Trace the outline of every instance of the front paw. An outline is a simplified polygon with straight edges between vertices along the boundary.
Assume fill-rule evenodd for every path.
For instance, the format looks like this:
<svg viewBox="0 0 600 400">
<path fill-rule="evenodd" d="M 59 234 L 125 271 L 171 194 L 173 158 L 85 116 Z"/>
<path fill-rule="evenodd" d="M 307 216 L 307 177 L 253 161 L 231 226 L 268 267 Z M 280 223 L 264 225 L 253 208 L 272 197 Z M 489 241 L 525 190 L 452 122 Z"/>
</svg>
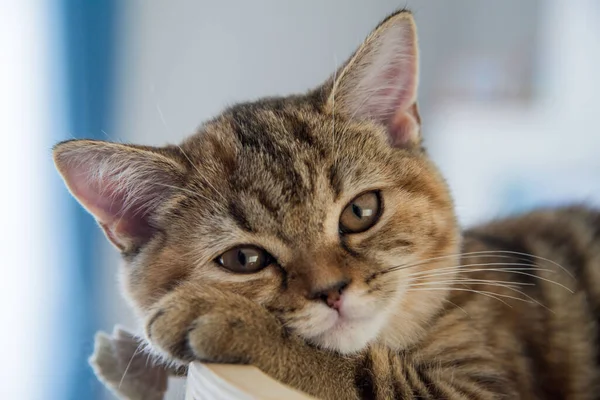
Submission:
<svg viewBox="0 0 600 400">
<path fill-rule="evenodd" d="M 96 375 L 119 399 L 140 400 L 162 400 L 167 388 L 168 373 L 173 371 L 168 371 L 164 365 L 155 365 L 143 349 L 145 344 L 141 339 L 120 328 L 116 327 L 112 335 L 108 335 L 102 332 L 96 333 L 94 351 L 89 361 Z"/>
<path fill-rule="evenodd" d="M 284 334 L 281 324 L 261 306 L 233 293 L 227 293 L 210 288 L 187 288 L 181 287 L 161 300 L 148 320 L 146 327 L 147 338 L 168 359 L 185 363 L 195 360 L 224 363 L 255 363 L 258 357 L 277 348 L 280 344 Z"/>
</svg>

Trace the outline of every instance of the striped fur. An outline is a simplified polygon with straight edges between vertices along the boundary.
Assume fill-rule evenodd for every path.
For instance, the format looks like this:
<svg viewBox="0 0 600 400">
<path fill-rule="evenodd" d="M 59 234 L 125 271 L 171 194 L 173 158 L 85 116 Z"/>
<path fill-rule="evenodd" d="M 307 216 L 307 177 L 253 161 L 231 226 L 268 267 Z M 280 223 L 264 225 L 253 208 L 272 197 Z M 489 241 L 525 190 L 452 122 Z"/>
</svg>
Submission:
<svg viewBox="0 0 600 400">
<path fill-rule="evenodd" d="M 414 23 L 409 13 L 401 11 L 386 19 L 331 80 L 304 95 L 264 99 L 230 107 L 178 146 L 155 148 L 91 141 L 69 141 L 55 147 L 56 165 L 75 196 L 94 216 L 124 255 L 122 274 L 123 291 L 142 320 L 151 350 L 167 361 L 181 365 L 195 359 L 216 362 L 251 363 L 285 383 L 324 399 L 513 399 L 599 399 L 600 213 L 584 207 L 542 210 L 460 232 L 450 195 L 443 178 L 422 149 L 416 95 L 417 48 Z M 339 215 L 355 196 L 376 189 L 384 204 L 379 221 L 367 231 L 348 235 L 339 230 Z M 269 266 L 253 274 L 235 274 L 219 266 L 216 259 L 227 250 L 243 244 L 262 247 L 275 258 Z M 341 282 L 347 283 L 340 313 L 327 306 L 315 293 Z"/>
<path fill-rule="evenodd" d="M 375 347 L 366 352 L 362 361 L 367 368 L 357 375 L 357 381 L 362 383 L 362 398 L 492 399 L 506 398 L 537 399 L 600 399 L 600 330 L 600 213 L 582 206 L 538 211 L 510 219 L 495 222 L 466 231 L 463 252 L 476 254 L 463 256 L 461 264 L 468 271 L 460 274 L 485 281 L 504 281 L 527 284 L 516 289 L 483 284 L 451 285 L 460 291 L 452 292 L 448 305 L 431 324 L 427 334 L 419 344 L 400 353 Z M 509 264 L 535 265 L 539 269 L 522 271 L 508 271 Z M 485 291 L 490 297 L 463 290 Z"/>
</svg>

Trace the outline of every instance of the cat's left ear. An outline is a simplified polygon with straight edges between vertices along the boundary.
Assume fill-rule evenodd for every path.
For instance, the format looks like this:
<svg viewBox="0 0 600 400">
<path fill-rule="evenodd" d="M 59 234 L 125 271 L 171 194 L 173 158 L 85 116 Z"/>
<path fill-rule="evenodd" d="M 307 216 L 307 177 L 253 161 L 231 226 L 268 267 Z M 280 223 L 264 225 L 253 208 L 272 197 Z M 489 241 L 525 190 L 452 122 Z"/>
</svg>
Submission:
<svg viewBox="0 0 600 400">
<path fill-rule="evenodd" d="M 368 36 L 361 46 L 333 78 L 333 85 L 326 103 L 326 110 L 330 113 L 341 114 L 349 118 L 374 121 L 383 125 L 387 128 L 390 144 L 395 147 L 406 148 L 417 147 L 420 143 L 420 119 L 416 102 L 418 82 L 418 48 L 415 22 L 410 12 L 400 11 L 388 17 Z"/>
</svg>

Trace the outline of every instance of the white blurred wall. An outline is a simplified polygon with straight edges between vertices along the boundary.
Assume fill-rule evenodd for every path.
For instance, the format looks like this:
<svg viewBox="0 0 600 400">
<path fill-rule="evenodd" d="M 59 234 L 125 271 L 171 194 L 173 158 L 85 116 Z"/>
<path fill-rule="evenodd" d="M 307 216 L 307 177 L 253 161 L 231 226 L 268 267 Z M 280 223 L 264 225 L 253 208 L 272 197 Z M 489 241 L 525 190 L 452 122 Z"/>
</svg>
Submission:
<svg viewBox="0 0 600 400">
<path fill-rule="evenodd" d="M 600 158 L 596 155 L 600 145 L 600 96 L 600 81 L 597 76 L 600 69 L 600 3 L 594 0 L 572 0 L 568 2 L 557 0 L 544 2 L 539 11 L 541 22 L 536 49 L 537 56 L 535 75 L 537 92 L 531 102 L 523 103 L 452 102 L 441 105 L 432 111 L 429 128 L 436 136 L 430 143 L 431 151 L 448 180 L 454 195 L 458 213 L 463 223 L 467 225 L 536 206 L 555 205 L 578 202 L 600 205 Z"/>
<path fill-rule="evenodd" d="M 0 180 L 2 186 L 0 200 L 0 252 L 1 256 L 0 305 L 1 328 L 0 333 L 0 398 L 29 400 L 42 399 L 54 373 L 48 369 L 48 358 L 53 348 L 53 327 L 51 317 L 56 310 L 59 297 L 54 295 L 60 287 L 53 229 L 51 211 L 53 207 L 51 186 L 50 131 L 54 123 L 50 100 L 51 40 L 48 36 L 50 21 L 49 7 L 34 0 L 21 0 L 17 2 L 0 1 L 0 52 L 3 61 L 0 65 L 0 122 L 1 131 Z M 60 215 L 60 210 L 55 210 L 54 216 Z"/>
</svg>

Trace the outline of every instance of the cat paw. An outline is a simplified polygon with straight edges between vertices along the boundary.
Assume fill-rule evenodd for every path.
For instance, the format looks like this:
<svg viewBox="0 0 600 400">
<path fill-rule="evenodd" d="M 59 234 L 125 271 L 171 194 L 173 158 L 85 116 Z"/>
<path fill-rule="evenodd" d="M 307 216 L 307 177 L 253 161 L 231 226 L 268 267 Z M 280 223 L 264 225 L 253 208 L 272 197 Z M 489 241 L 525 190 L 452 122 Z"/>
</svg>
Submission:
<svg viewBox="0 0 600 400">
<path fill-rule="evenodd" d="M 116 327 L 112 335 L 108 335 L 103 332 L 97 332 L 95 339 L 94 352 L 89 361 L 98 379 L 120 399 L 135 400 L 162 400 L 167 389 L 167 381 L 169 372 L 165 366 L 155 365 L 146 353 L 140 350 L 145 345 L 141 339 L 120 328 Z"/>
<path fill-rule="evenodd" d="M 154 347 L 169 359 L 186 363 L 194 360 L 223 363 L 255 363 L 257 358 L 266 352 L 272 352 L 283 338 L 284 332 L 278 320 L 265 309 L 245 298 L 235 294 L 222 292 L 215 289 L 203 289 L 191 293 L 180 290 L 165 297 L 156 308 L 146 324 L 147 337 Z"/>
</svg>

